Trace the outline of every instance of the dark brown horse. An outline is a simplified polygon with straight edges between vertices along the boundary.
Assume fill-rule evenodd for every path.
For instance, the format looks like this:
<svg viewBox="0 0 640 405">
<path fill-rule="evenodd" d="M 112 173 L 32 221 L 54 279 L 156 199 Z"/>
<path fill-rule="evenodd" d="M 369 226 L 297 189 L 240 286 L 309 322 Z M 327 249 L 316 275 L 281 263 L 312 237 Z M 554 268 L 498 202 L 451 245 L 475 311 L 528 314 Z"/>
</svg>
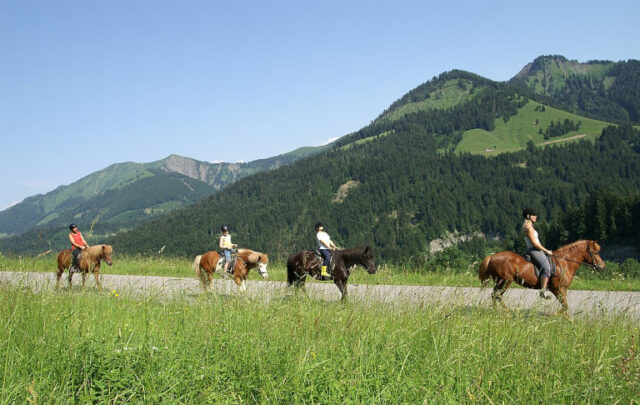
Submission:
<svg viewBox="0 0 640 405">
<path fill-rule="evenodd" d="M 248 249 L 238 249 L 233 272 L 233 277 L 241 292 L 246 290 L 246 279 L 249 272 L 252 268 L 258 267 L 259 274 L 265 279 L 268 278 L 267 265 L 269 260 L 268 255 Z M 203 288 L 210 288 L 212 283 L 213 273 L 217 273 L 226 278 L 226 275 L 223 268 L 224 260 L 217 251 L 209 251 L 202 255 L 195 256 L 193 267 L 197 277 L 200 279 Z"/>
<path fill-rule="evenodd" d="M 111 257 L 113 248 L 109 245 L 95 245 L 84 249 L 78 257 L 78 267 L 81 272 L 82 278 L 82 287 L 85 288 L 86 278 L 89 271 L 93 270 L 97 287 L 101 289 L 101 284 L 99 278 L 99 274 L 101 262 L 103 259 L 110 267 L 113 263 Z M 57 264 L 58 262 L 56 277 L 57 277 L 56 290 L 59 286 L 61 277 L 65 270 L 69 269 L 71 261 L 71 250 L 67 249 L 60 252 L 57 257 Z M 71 286 L 73 274 L 70 272 L 68 277 L 69 285 Z"/>
<path fill-rule="evenodd" d="M 595 241 L 587 240 L 581 240 L 565 246 L 553 251 L 552 259 L 555 263 L 556 273 L 549 281 L 549 289 L 561 303 L 563 312 L 568 311 L 567 296 L 567 291 L 577 270 L 580 265 L 585 265 L 596 268 L 600 271 L 605 270 L 605 264 L 599 255 L 601 248 Z M 515 282 L 527 288 L 540 289 L 539 280 L 535 273 L 534 265 L 527 261 L 521 256 L 509 251 L 503 251 L 484 258 L 479 268 L 479 276 L 483 284 L 491 277 L 494 282 L 494 286 L 492 296 L 494 303 L 499 302 L 506 308 L 502 296 L 511 283 Z"/>
<path fill-rule="evenodd" d="M 372 248 L 368 246 L 346 250 L 340 250 L 334 251 L 332 260 L 333 266 L 333 280 L 340 291 L 344 300 L 347 294 L 347 283 L 352 267 L 358 265 L 365 267 L 370 275 L 376 273 L 375 254 Z M 304 287 L 305 282 L 307 275 L 314 277 L 319 278 L 321 270 L 322 260 L 313 251 L 303 250 L 289 256 L 287 267 L 288 284 L 297 287 Z"/>
</svg>

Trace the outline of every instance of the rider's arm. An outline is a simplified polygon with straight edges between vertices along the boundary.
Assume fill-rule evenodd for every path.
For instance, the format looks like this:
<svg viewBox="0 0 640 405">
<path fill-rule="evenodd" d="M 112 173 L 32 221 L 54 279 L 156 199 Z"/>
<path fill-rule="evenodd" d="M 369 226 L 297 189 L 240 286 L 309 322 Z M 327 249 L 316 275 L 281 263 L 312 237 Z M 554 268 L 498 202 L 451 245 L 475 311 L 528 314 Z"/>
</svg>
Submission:
<svg viewBox="0 0 640 405">
<path fill-rule="evenodd" d="M 82 235 L 81 237 L 84 244 L 83 248 L 82 246 L 81 248 L 83 249 L 90 246 L 88 244 Z"/>
<path fill-rule="evenodd" d="M 219 240 L 219 248 L 222 249 L 224 248 L 223 243 L 223 236 L 221 236 Z"/>
<path fill-rule="evenodd" d="M 529 226 L 525 228 L 525 234 L 529 239 L 534 247 L 550 255 L 553 252 L 543 247 L 536 236 L 534 232 L 533 226 Z"/>
</svg>

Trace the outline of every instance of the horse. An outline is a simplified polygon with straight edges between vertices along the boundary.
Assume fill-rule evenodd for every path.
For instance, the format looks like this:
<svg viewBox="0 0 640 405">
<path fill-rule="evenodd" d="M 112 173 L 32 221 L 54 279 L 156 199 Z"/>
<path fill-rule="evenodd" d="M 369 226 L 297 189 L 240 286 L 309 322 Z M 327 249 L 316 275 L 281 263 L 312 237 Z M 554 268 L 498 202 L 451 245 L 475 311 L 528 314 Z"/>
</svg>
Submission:
<svg viewBox="0 0 640 405">
<path fill-rule="evenodd" d="M 371 247 L 367 246 L 365 247 L 358 247 L 348 250 L 340 250 L 334 251 L 332 260 L 333 266 L 333 280 L 342 295 L 341 298 L 344 301 L 347 295 L 347 282 L 353 266 L 359 265 L 365 268 L 370 275 L 376 273 L 375 257 L 375 253 Z M 288 258 L 287 265 L 287 280 L 289 286 L 293 285 L 297 288 L 304 286 L 307 275 L 314 277 L 319 277 L 321 270 L 322 259 L 315 254 L 314 251 L 302 250 L 293 254 Z"/>
<path fill-rule="evenodd" d="M 556 249 L 551 256 L 556 266 L 556 274 L 550 278 L 548 288 L 556 297 L 562 306 L 562 312 L 567 313 L 568 309 L 567 298 L 567 291 L 579 266 L 585 265 L 604 272 L 606 265 L 599 255 L 601 248 L 597 242 L 590 240 L 580 240 Z M 526 260 L 521 256 L 509 251 L 504 251 L 485 257 L 479 266 L 479 277 L 482 283 L 486 284 L 490 276 L 494 282 L 492 297 L 494 304 L 498 302 L 505 308 L 507 308 L 502 299 L 504 293 L 514 281 L 525 288 L 540 289 L 539 280 L 535 273 L 534 265 Z"/>
<path fill-rule="evenodd" d="M 101 262 L 103 259 L 110 267 L 113 263 L 111 257 L 113 249 L 111 245 L 96 245 L 85 248 L 78 257 L 78 267 L 82 275 L 82 287 L 85 288 L 86 276 L 92 267 L 97 287 L 101 289 L 101 284 L 99 278 L 99 274 Z M 59 288 L 61 277 L 65 270 L 70 267 L 72 253 L 69 248 L 60 252 L 57 257 L 57 263 L 58 263 L 56 276 L 57 278 L 56 289 Z M 68 280 L 71 287 L 73 273 L 70 270 Z"/>
<path fill-rule="evenodd" d="M 267 265 L 269 260 L 268 255 L 248 249 L 238 249 L 235 264 L 233 262 L 233 279 L 241 292 L 246 291 L 246 279 L 249 272 L 252 268 L 258 267 L 258 272 L 264 279 L 268 279 Z M 224 277 L 227 277 L 224 270 L 224 258 L 216 251 L 210 251 L 200 255 L 196 256 L 193 263 L 193 268 L 202 285 L 205 290 L 211 287 L 214 272 L 218 273 Z"/>
</svg>

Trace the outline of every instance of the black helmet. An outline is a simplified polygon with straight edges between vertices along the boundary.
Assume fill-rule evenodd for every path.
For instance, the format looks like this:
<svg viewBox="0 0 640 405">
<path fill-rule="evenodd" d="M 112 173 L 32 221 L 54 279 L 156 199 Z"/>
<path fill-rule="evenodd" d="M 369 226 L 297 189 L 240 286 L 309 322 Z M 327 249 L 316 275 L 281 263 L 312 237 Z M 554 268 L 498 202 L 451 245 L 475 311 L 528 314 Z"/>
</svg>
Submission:
<svg viewBox="0 0 640 405">
<path fill-rule="evenodd" d="M 69 229 L 73 231 L 73 229 L 77 227 L 78 226 L 74 223 L 72 223 L 69 225 Z"/>
<path fill-rule="evenodd" d="M 223 225 L 221 228 L 221 232 L 229 232 L 229 229 L 227 225 Z"/>
<path fill-rule="evenodd" d="M 524 209 L 522 214 L 524 219 L 529 219 L 530 216 L 537 216 L 537 213 L 533 208 L 529 207 Z"/>
<path fill-rule="evenodd" d="M 319 222 L 315 224 L 315 229 L 318 230 L 318 228 L 323 227 L 323 224 L 320 222 Z"/>
</svg>

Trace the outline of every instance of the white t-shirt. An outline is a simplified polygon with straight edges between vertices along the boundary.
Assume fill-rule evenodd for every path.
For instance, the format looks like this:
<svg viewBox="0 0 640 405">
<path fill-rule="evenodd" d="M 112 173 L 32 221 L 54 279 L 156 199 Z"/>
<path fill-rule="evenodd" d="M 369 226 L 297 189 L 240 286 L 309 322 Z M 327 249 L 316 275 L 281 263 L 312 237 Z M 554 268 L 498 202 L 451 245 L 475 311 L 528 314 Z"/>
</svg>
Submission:
<svg viewBox="0 0 640 405">
<path fill-rule="evenodd" d="M 331 246 L 331 239 L 329 235 L 327 233 L 323 231 L 319 231 L 318 233 L 317 231 L 317 238 L 319 242 L 319 249 L 329 249 L 328 245 L 329 246 Z"/>
<path fill-rule="evenodd" d="M 228 235 L 221 235 L 220 240 L 220 247 L 224 249 L 232 249 L 233 247 L 231 242 L 231 238 L 230 234 L 226 234 Z"/>
</svg>

